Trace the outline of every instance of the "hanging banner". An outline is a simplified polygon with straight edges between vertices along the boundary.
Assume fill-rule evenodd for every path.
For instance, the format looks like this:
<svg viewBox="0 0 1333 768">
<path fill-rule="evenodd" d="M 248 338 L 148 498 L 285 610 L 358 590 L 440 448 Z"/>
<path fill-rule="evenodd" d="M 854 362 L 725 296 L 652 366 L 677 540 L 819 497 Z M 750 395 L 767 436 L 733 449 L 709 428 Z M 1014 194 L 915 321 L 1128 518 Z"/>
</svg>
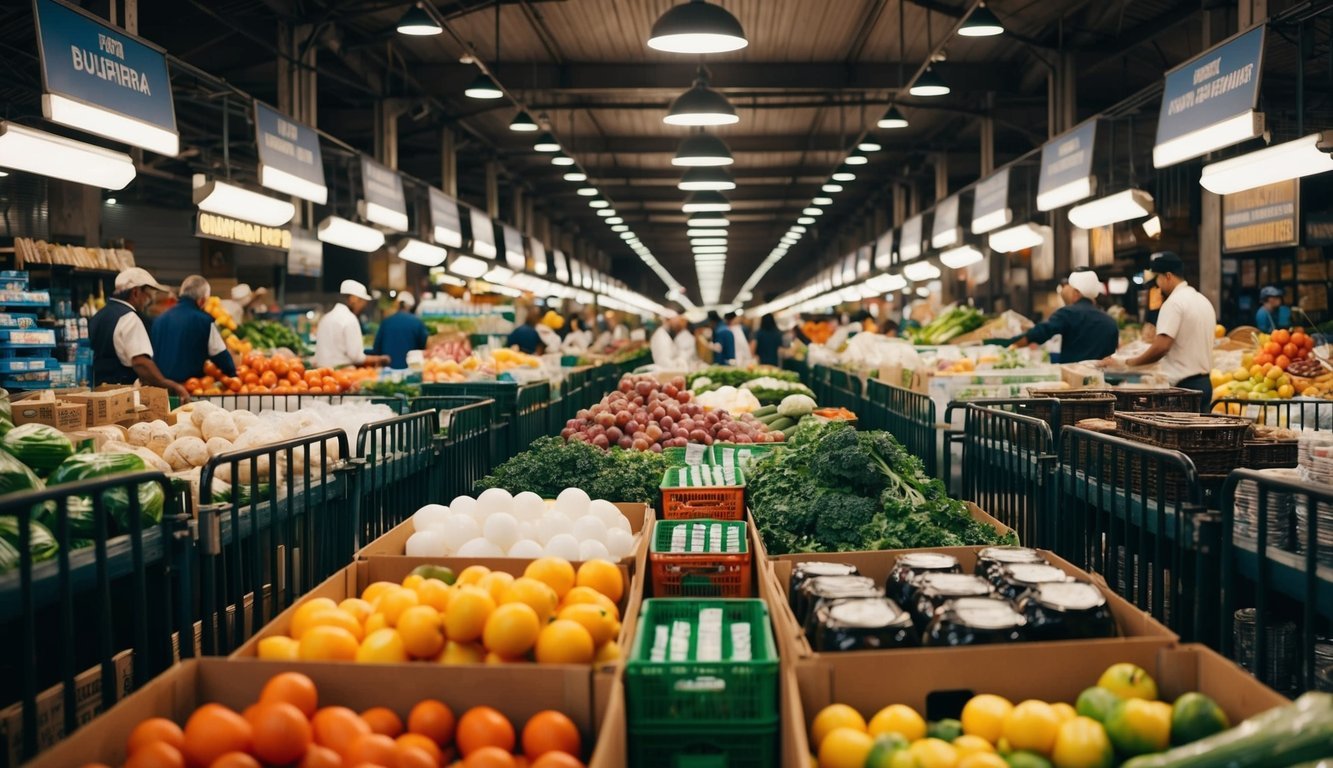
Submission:
<svg viewBox="0 0 1333 768">
<path fill-rule="evenodd" d="M 173 157 L 179 153 L 179 138 L 166 59 L 162 50 L 86 12 L 54 0 L 33 0 L 43 84 L 43 113 L 47 120 Z"/>
<path fill-rule="evenodd" d="M 975 234 L 983 234 L 1010 224 L 1013 219 L 1013 214 L 1008 204 L 1010 173 L 1010 168 L 1004 168 L 979 182 L 974 189 L 974 199 L 971 232 Z"/>
<path fill-rule="evenodd" d="M 892 264 L 893 253 L 895 234 L 894 230 L 890 229 L 881 235 L 875 245 L 874 262 L 874 268 L 878 271 L 887 270 Z"/>
<path fill-rule="evenodd" d="M 323 251 L 323 242 L 317 239 L 312 232 L 302 229 L 293 229 L 290 248 L 287 261 L 287 271 L 292 274 L 310 277 L 320 277 L 322 273 Z"/>
<path fill-rule="evenodd" d="M 523 240 L 523 236 L 518 229 L 505 223 L 502 227 L 504 235 L 504 243 L 505 261 L 509 269 L 519 272 L 524 270 L 526 266 L 526 258 Z"/>
<path fill-rule="evenodd" d="M 284 251 L 290 250 L 292 242 L 292 234 L 290 228 L 277 228 L 201 211 L 197 214 L 195 233 L 198 237 L 249 246 Z"/>
<path fill-rule="evenodd" d="M 268 105 L 255 101 L 256 142 L 258 150 L 260 185 L 322 205 L 327 202 L 327 191 L 318 134 L 311 128 L 294 121 Z"/>
<path fill-rule="evenodd" d="M 1266 28 L 1262 25 L 1226 41 L 1170 71 L 1166 75 L 1154 150 L 1154 167 L 1166 167 L 1257 136 L 1263 131 L 1262 116 L 1255 112 L 1258 102 Z"/>
<path fill-rule="evenodd" d="M 495 241 L 494 225 L 491 219 L 480 210 L 459 203 L 460 212 L 464 207 L 468 210 L 471 235 L 471 249 L 474 255 L 488 259 L 495 259 L 498 253 Z"/>
<path fill-rule="evenodd" d="M 570 283 L 570 275 L 569 266 L 565 254 L 560 249 L 554 249 L 552 253 L 554 267 L 555 281 L 562 283 Z"/>
<path fill-rule="evenodd" d="M 844 285 L 850 285 L 856 280 L 857 274 L 857 270 L 856 266 L 857 260 L 857 254 L 854 252 L 846 255 L 842 260 L 841 265 L 842 280 Z"/>
<path fill-rule="evenodd" d="M 544 276 L 548 274 L 549 270 L 547 254 L 544 244 L 534 238 L 529 238 L 529 256 L 528 271 L 540 276 Z"/>
<path fill-rule="evenodd" d="M 1266 185 L 1241 192 L 1222 196 L 1222 252 L 1231 253 L 1271 248 L 1295 246 L 1299 244 L 1299 181 L 1295 179 Z"/>
<path fill-rule="evenodd" d="M 874 242 L 863 245 L 856 251 L 856 277 L 861 278 L 868 277 L 871 271 L 872 265 L 872 258 L 874 247 Z"/>
<path fill-rule="evenodd" d="M 1097 128 L 1097 120 L 1093 119 L 1043 144 L 1041 155 L 1041 166 L 1038 185 L 1037 208 L 1041 211 L 1049 211 L 1092 196 L 1094 189 L 1092 174 L 1093 155 Z"/>
<path fill-rule="evenodd" d="M 401 232 L 407 232 L 409 227 L 405 196 L 401 177 L 398 173 L 364 155 L 361 159 L 362 180 L 363 184 L 362 215 L 371 222 Z"/>
<path fill-rule="evenodd" d="M 931 244 L 933 248 L 947 248 L 962 242 L 962 232 L 958 224 L 960 201 L 960 195 L 954 194 L 937 203 L 934 212 L 931 234 Z"/>
<path fill-rule="evenodd" d="M 902 226 L 900 242 L 898 246 L 899 262 L 907 262 L 919 258 L 922 253 L 923 214 L 918 214 L 908 219 Z"/>
<path fill-rule="evenodd" d="M 460 248 L 464 245 L 458 202 L 434 187 L 428 189 L 428 201 L 435 244 L 447 247 Z"/>
</svg>

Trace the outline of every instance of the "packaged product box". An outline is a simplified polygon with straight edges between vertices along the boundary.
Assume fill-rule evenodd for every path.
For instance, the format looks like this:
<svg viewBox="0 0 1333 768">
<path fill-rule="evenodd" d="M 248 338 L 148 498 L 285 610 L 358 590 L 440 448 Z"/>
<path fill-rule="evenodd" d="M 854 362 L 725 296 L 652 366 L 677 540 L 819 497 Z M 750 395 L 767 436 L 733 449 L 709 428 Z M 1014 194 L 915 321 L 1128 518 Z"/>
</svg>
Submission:
<svg viewBox="0 0 1333 768">
<path fill-rule="evenodd" d="M 68 735 L 65 731 L 65 702 L 63 685 L 57 684 L 38 693 L 36 700 L 38 750 L 52 748 Z M 80 725 L 90 722 L 102 712 L 102 667 L 92 667 L 74 676 L 76 720 Z M 0 709 L 0 766 L 18 766 L 22 764 L 23 730 L 22 702 Z M 133 676 L 133 651 L 125 650 L 112 657 L 117 699 L 125 697 L 135 688 Z M 67 763 L 71 765 L 82 764 L 81 760 Z"/>
<path fill-rule="evenodd" d="M 598 728 L 585 672 L 566 666 L 534 666 L 517 676 L 509 666 L 375 665 L 250 661 L 209 658 L 187 661 L 162 674 L 72 736 L 36 758 L 30 768 L 63 768 L 97 762 L 118 766 L 125 761 L 125 740 L 135 725 L 150 717 L 166 717 L 182 725 L 197 707 L 213 701 L 240 712 L 255 701 L 267 680 L 280 672 L 297 671 L 310 677 L 317 686 L 320 706 L 345 706 L 359 712 L 377 706 L 390 708 L 405 720 L 412 707 L 425 698 L 443 701 L 459 717 L 474 706 L 490 706 L 502 712 L 519 732 L 530 717 L 543 710 L 559 710 L 573 721 L 581 733 L 585 755 L 594 748 Z"/>
<path fill-rule="evenodd" d="M 58 399 L 51 390 L 42 390 L 21 395 L 11 398 L 11 413 L 14 424 L 38 423 L 48 425 L 64 431 L 82 430 L 88 425 L 86 404 Z"/>
<path fill-rule="evenodd" d="M 134 387 L 134 405 L 127 418 L 121 421 L 122 425 L 129 426 L 140 422 L 165 421 L 170 411 L 169 393 L 165 388 L 145 386 Z"/>
<path fill-rule="evenodd" d="M 59 398 L 70 402 L 83 404 L 87 409 L 87 426 L 100 426 L 114 424 L 121 422 L 133 416 L 136 408 L 135 393 L 134 388 L 108 385 L 92 391 L 86 390 L 63 390 L 56 392 Z"/>
<path fill-rule="evenodd" d="M 1158 686 L 1160 700 L 1169 702 L 1189 691 L 1200 692 L 1215 700 L 1226 713 L 1231 724 L 1290 702 L 1227 659 L 1198 643 L 1164 647 L 1143 659 L 1109 657 L 1088 647 L 1088 642 L 1044 643 L 1044 653 L 1032 663 L 1014 667 L 998 656 L 982 654 L 965 660 L 943 655 L 930 658 L 886 660 L 875 664 L 830 663 L 825 659 L 798 660 L 794 666 L 799 692 L 799 716 L 783 725 L 798 754 L 809 754 L 808 730 L 814 717 L 829 703 L 847 704 L 869 718 L 884 707 L 894 703 L 910 706 L 930 721 L 958 717 L 963 705 L 975 694 L 998 694 L 1016 703 L 1027 699 L 1071 703 L 1113 663 L 1127 661 L 1139 664 L 1153 676 Z M 783 715 L 796 715 L 790 708 Z"/>
</svg>

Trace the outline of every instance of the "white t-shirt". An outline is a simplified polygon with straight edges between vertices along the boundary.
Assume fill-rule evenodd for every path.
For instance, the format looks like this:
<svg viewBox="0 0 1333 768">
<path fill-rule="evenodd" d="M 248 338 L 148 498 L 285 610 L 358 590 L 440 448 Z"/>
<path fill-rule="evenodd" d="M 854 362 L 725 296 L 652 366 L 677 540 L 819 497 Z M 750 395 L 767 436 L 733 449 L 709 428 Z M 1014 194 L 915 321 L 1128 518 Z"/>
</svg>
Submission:
<svg viewBox="0 0 1333 768">
<path fill-rule="evenodd" d="M 677 352 L 677 348 L 668 328 L 663 324 L 653 332 L 650 342 L 653 364 L 664 370 L 675 370 L 680 369 L 682 365 Z"/>
<path fill-rule="evenodd" d="M 123 315 L 118 321 L 113 332 L 113 345 L 119 360 L 125 367 L 132 367 L 132 359 L 141 355 L 153 357 L 154 353 L 150 338 L 143 321 L 136 312 Z M 132 307 L 129 303 L 119 299 L 110 299 Z"/>
<path fill-rule="evenodd" d="M 1182 284 L 1174 289 L 1161 306 L 1156 327 L 1157 334 L 1171 337 L 1174 343 L 1159 362 L 1160 373 L 1174 385 L 1191 376 L 1209 373 L 1211 368 L 1216 312 L 1210 301 L 1189 284 Z"/>
<path fill-rule="evenodd" d="M 675 344 L 677 348 L 677 352 L 681 360 L 687 368 L 699 361 L 698 357 L 695 336 L 688 328 L 675 335 Z"/>
<path fill-rule="evenodd" d="M 351 364 L 359 365 L 365 361 L 364 344 L 360 323 L 356 315 L 344 304 L 340 302 L 320 319 L 316 333 L 316 347 L 314 359 L 317 366 L 333 368 Z"/>
<path fill-rule="evenodd" d="M 735 354 L 732 364 L 736 366 L 744 366 L 748 365 L 754 361 L 754 357 L 751 351 L 748 339 L 740 326 L 730 326 L 729 328 L 735 339 L 734 344 Z"/>
</svg>

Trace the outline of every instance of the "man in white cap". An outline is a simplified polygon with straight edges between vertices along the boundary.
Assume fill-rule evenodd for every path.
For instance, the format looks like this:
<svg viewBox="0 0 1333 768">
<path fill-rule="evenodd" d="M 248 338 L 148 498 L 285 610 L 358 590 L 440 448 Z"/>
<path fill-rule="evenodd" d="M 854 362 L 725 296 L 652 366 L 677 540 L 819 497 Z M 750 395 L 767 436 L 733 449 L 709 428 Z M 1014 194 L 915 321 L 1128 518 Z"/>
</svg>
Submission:
<svg viewBox="0 0 1333 768">
<path fill-rule="evenodd" d="M 1114 353 L 1118 347 L 1119 331 L 1115 320 L 1093 303 L 1102 291 L 1102 282 L 1091 268 L 1077 268 L 1070 276 L 1067 282 L 1060 290 L 1060 295 L 1065 304 L 1046 320 L 1037 324 L 1024 335 L 1013 342 L 1012 347 L 1021 347 L 1030 344 L 1043 344 L 1058 334 L 1062 339 L 1060 363 L 1071 363 L 1100 360 Z"/>
<path fill-rule="evenodd" d="M 136 379 L 147 385 L 165 388 L 185 401 L 189 402 L 189 394 L 183 385 L 165 378 L 154 362 L 154 350 L 142 314 L 154 301 L 156 292 L 167 292 L 167 288 L 158 283 L 146 269 L 135 267 L 120 272 L 116 277 L 113 296 L 91 320 L 89 326 L 90 345 L 93 351 L 93 384 L 133 384 Z"/>
<path fill-rule="evenodd" d="M 358 316 L 373 300 L 367 288 L 360 282 L 353 280 L 344 280 L 339 287 L 343 299 L 321 318 L 316 331 L 316 349 L 314 358 L 316 366 L 334 368 L 347 365 L 387 365 L 390 359 L 384 355 L 367 355 L 364 349 L 362 329 Z"/>
<path fill-rule="evenodd" d="M 230 292 L 230 298 L 222 299 L 220 304 L 238 325 L 246 320 L 245 315 L 251 305 L 259 298 L 267 292 L 265 288 L 253 289 L 248 284 L 240 283 L 232 288 Z"/>
<path fill-rule="evenodd" d="M 404 291 L 397 294 L 397 311 L 382 321 L 376 334 L 372 350 L 373 354 L 384 355 L 388 358 L 390 368 L 403 369 L 407 368 L 407 353 L 412 350 L 425 350 L 429 334 L 425 324 L 413 312 L 416 302 L 412 294 Z"/>
</svg>

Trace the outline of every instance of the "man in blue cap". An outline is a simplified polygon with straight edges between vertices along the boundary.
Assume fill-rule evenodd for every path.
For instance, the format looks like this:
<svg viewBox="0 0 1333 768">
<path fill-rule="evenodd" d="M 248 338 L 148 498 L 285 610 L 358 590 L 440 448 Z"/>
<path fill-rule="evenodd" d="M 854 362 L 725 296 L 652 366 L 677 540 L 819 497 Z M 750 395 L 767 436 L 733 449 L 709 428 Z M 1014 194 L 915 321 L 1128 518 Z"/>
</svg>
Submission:
<svg viewBox="0 0 1333 768">
<path fill-rule="evenodd" d="M 1263 287 L 1259 294 L 1261 303 L 1256 313 L 1255 324 L 1261 332 L 1270 333 L 1281 328 L 1289 328 L 1291 324 L 1291 309 L 1283 305 L 1284 293 L 1279 289 L 1272 285 Z"/>
</svg>

